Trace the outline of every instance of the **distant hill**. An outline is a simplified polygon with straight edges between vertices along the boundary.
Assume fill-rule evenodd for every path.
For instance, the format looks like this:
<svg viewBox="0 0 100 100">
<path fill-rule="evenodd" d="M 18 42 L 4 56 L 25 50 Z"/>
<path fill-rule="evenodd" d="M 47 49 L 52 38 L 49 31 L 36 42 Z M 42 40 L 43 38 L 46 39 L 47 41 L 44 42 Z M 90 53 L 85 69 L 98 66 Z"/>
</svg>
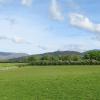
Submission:
<svg viewBox="0 0 100 100">
<path fill-rule="evenodd" d="M 53 56 L 64 55 L 81 55 L 81 53 L 76 51 L 57 51 L 53 52 L 50 52 L 42 54 L 38 54 L 34 56 L 42 56 L 49 55 Z"/>
<path fill-rule="evenodd" d="M 31 55 L 25 56 L 20 57 L 11 59 L 9 60 L 12 61 L 19 62 L 24 60 L 25 59 L 33 56 L 34 57 L 38 56 L 37 57 L 39 56 L 40 57 L 48 55 L 52 56 L 56 56 L 69 55 L 82 55 L 82 53 L 75 51 L 54 51 L 56 52 L 51 52 L 40 54 Z"/>
<path fill-rule="evenodd" d="M 54 52 L 50 52 L 42 54 L 40 55 L 56 55 L 54 56 L 63 55 L 80 55 L 82 53 L 75 51 L 56 51 Z"/>
<path fill-rule="evenodd" d="M 37 57 L 35 56 L 39 57 L 37 56 L 42 57 L 47 55 L 52 56 L 57 56 L 70 55 L 78 55 L 82 56 L 86 53 L 90 51 L 87 51 L 82 53 L 75 51 L 57 51 L 53 52 L 49 52 L 41 54 L 29 55 L 26 54 L 26 56 L 23 56 L 23 55 L 19 57 L 18 56 L 15 58 L 11 58 L 10 61 L 19 61 L 17 62 L 25 60 L 26 58 L 33 57 Z M 100 51 L 100 50 L 89 50 L 92 51 Z M 17 53 L 17 55 L 18 55 L 18 54 Z"/>
<path fill-rule="evenodd" d="M 0 52 L 0 60 L 11 59 L 13 59 L 22 57 L 29 56 L 28 54 L 22 53 L 16 53 L 4 52 Z"/>
<path fill-rule="evenodd" d="M 100 65 L 100 50 L 91 50 L 87 51 L 81 53 L 76 51 L 61 51 L 51 52 L 40 54 L 30 55 L 22 57 L 10 59 L 6 61 L 5 59 L 5 62 L 20 63 L 35 65 L 67 65 L 72 64 L 70 65 L 75 65 L 79 64 L 80 66 L 80 64 L 85 65 L 93 64 Z M 3 61 L 4 63 L 4 60 Z"/>
</svg>

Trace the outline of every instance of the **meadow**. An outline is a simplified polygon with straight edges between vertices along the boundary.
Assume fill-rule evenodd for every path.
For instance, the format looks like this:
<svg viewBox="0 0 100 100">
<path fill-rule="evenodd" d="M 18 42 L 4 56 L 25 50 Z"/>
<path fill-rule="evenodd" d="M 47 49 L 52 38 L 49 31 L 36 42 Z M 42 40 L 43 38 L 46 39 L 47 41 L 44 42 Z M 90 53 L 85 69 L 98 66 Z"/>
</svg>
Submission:
<svg viewBox="0 0 100 100">
<path fill-rule="evenodd" d="M 98 66 L 90 65 L 92 66 L 87 65 L 75 66 L 77 65 L 71 66 L 33 66 L 17 67 L 19 65 L 15 64 L 0 64 L 0 69 L 4 68 L 7 70 L 0 70 L 0 100 L 100 100 L 100 68 L 99 64 Z M 6 69 L 7 68 L 9 69 Z"/>
</svg>

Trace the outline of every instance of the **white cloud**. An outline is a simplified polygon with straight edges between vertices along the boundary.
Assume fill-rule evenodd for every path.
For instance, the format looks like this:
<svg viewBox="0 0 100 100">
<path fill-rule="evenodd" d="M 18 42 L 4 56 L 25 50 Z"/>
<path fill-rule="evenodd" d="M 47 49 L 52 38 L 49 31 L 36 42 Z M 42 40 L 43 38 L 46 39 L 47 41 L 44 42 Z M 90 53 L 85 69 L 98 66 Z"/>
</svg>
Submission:
<svg viewBox="0 0 100 100">
<path fill-rule="evenodd" d="M 33 45 L 35 47 L 40 49 L 41 50 L 46 51 L 48 48 L 46 46 L 38 45 L 34 45 L 34 43 L 29 42 L 23 38 L 21 37 L 10 37 L 4 36 L 0 36 L 0 40 L 7 40 L 13 42 L 11 43 L 20 44 L 24 44 Z"/>
<path fill-rule="evenodd" d="M 90 31 L 94 31 L 94 24 L 86 17 L 80 14 L 75 13 L 71 13 L 73 14 L 70 14 L 69 18 L 70 16 L 70 24 L 77 27 L 89 30 Z"/>
<path fill-rule="evenodd" d="M 41 49 L 42 50 L 47 50 L 48 48 L 44 46 L 38 45 L 37 47 Z"/>
<path fill-rule="evenodd" d="M 52 18 L 55 20 L 61 21 L 64 20 L 64 16 L 62 15 L 61 10 L 57 1 L 58 0 L 51 0 L 50 13 Z"/>
<path fill-rule="evenodd" d="M 99 37 L 100 39 L 100 24 L 93 23 L 89 18 L 83 15 L 76 13 L 72 13 L 69 15 L 70 21 L 70 23 L 71 25 L 76 27 L 79 28 L 89 31 L 95 33 L 96 37 L 98 38 Z"/>
<path fill-rule="evenodd" d="M 26 42 L 23 38 L 19 37 L 13 37 L 15 38 L 11 38 L 10 40 L 15 43 L 19 44 L 23 43 L 27 43 Z"/>
<path fill-rule="evenodd" d="M 4 40 L 3 39 L 5 40 L 6 39 L 8 39 L 8 38 L 4 36 L 0 36 L 0 40 Z"/>
<path fill-rule="evenodd" d="M 30 43 L 28 42 L 22 38 L 20 37 L 11 37 L 13 38 L 5 36 L 0 36 L 0 40 L 7 40 L 17 44 L 25 44 L 23 43 L 28 44 Z"/>
<path fill-rule="evenodd" d="M 31 6 L 32 4 L 32 0 L 21 0 L 21 4 L 27 6 Z"/>
<path fill-rule="evenodd" d="M 31 6 L 32 5 L 32 1 L 34 0 L 20 0 L 20 3 L 25 6 Z M 0 0 L 0 5 L 9 3 L 14 2 L 14 0 Z"/>
</svg>

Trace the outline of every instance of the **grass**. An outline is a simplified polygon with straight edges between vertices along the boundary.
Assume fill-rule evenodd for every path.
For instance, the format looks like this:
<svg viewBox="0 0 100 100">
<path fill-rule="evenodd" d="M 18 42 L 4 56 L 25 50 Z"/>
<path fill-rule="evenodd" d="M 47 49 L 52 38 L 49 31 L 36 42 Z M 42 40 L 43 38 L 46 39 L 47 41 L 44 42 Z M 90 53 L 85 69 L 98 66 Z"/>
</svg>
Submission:
<svg viewBox="0 0 100 100">
<path fill-rule="evenodd" d="M 100 100 L 100 66 L 32 66 L 27 66 L 29 67 L 18 68 L 11 70 L 6 70 L 0 71 L 0 100 Z M 13 67 L 13 64 L 9 66 Z M 1 67 L 1 63 L 0 65 Z"/>
<path fill-rule="evenodd" d="M 24 65 L 24 63 L 0 63 L 0 68 L 3 67 L 16 67 L 22 65 Z"/>
</svg>

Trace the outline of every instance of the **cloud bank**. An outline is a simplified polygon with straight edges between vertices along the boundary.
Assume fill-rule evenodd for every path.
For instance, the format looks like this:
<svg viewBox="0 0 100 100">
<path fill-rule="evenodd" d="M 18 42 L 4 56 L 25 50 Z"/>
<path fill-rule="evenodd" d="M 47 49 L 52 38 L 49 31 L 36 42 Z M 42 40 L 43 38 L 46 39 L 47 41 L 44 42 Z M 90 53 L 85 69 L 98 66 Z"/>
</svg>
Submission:
<svg viewBox="0 0 100 100">
<path fill-rule="evenodd" d="M 30 42 L 28 42 L 22 38 L 20 37 L 12 37 L 12 38 L 5 36 L 0 36 L 0 40 L 8 40 L 12 42 L 17 44 L 21 44 L 26 43 L 24 44 L 28 43 Z"/>
<path fill-rule="evenodd" d="M 57 1 L 58 0 L 51 0 L 50 11 L 50 12 L 52 19 L 60 21 L 64 20 L 64 16 L 62 15 L 60 7 Z"/>
<path fill-rule="evenodd" d="M 28 7 L 32 5 L 32 1 L 34 0 L 20 0 L 20 3 L 25 6 L 29 6 Z M 0 4 L 3 5 L 1 4 L 6 4 L 12 2 L 14 2 L 14 0 L 0 0 Z"/>
<path fill-rule="evenodd" d="M 93 23 L 89 18 L 83 15 L 76 13 L 72 13 L 69 15 L 70 23 L 71 25 L 75 27 L 89 31 L 93 33 L 95 33 L 96 37 L 100 39 L 100 24 Z"/>
<path fill-rule="evenodd" d="M 10 37 L 4 36 L 0 36 L 0 40 L 7 40 L 13 42 L 11 43 L 20 44 L 24 44 L 33 45 L 37 48 L 39 48 L 39 49 L 44 51 L 48 49 L 47 47 L 40 45 L 34 45 L 34 43 L 32 43 L 26 40 L 21 37 Z"/>
<path fill-rule="evenodd" d="M 31 6 L 32 4 L 32 0 L 21 0 L 21 4 L 25 6 Z"/>
</svg>

